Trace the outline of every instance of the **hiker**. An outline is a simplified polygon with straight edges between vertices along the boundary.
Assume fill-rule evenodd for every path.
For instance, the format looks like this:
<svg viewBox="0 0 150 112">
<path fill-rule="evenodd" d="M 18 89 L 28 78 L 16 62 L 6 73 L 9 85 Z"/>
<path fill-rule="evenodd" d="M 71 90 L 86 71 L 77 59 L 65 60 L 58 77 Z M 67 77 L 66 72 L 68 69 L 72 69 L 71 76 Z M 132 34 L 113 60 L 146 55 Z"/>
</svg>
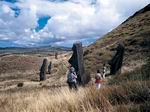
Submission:
<svg viewBox="0 0 150 112">
<path fill-rule="evenodd" d="M 105 62 L 103 65 L 103 79 L 105 79 L 106 75 L 107 68 Z"/>
<path fill-rule="evenodd" d="M 98 71 L 97 69 L 97 73 L 95 77 L 96 88 L 99 89 L 100 89 L 102 81 L 102 76 L 99 69 Z"/>
<path fill-rule="evenodd" d="M 74 67 L 71 67 L 67 76 L 67 82 L 70 89 L 74 89 L 73 88 L 77 90 L 77 77 Z"/>
</svg>

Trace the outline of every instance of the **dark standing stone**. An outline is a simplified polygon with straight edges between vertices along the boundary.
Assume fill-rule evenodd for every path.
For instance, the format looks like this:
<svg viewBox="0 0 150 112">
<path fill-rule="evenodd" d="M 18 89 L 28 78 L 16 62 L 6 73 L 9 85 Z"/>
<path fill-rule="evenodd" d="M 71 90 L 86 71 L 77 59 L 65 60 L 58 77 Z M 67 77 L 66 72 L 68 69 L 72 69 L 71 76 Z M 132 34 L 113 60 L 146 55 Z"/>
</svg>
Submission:
<svg viewBox="0 0 150 112">
<path fill-rule="evenodd" d="M 48 73 L 51 74 L 52 64 L 51 60 L 48 67 Z"/>
<path fill-rule="evenodd" d="M 58 59 L 58 52 L 55 52 L 55 59 Z"/>
<path fill-rule="evenodd" d="M 44 58 L 43 63 L 40 70 L 40 81 L 46 80 L 46 75 L 47 69 L 48 61 L 49 60 L 45 59 Z"/>
<path fill-rule="evenodd" d="M 21 82 L 17 84 L 17 87 L 23 87 L 24 84 L 25 83 Z"/>
<path fill-rule="evenodd" d="M 118 44 L 117 51 L 114 57 L 109 61 L 110 69 L 110 74 L 113 75 L 117 73 L 117 71 L 121 70 L 122 65 L 123 61 L 124 51 L 124 45 L 122 44 Z"/>
<path fill-rule="evenodd" d="M 69 60 L 68 62 L 70 63 L 73 68 L 74 66 L 76 73 L 77 71 L 77 76 L 78 76 L 77 80 L 79 84 L 83 85 L 87 83 L 88 83 L 88 79 L 89 79 L 85 73 L 84 67 L 83 52 L 82 43 L 78 42 L 80 43 L 77 43 L 73 44 L 72 51 L 73 49 L 73 53 L 72 56 Z"/>
</svg>

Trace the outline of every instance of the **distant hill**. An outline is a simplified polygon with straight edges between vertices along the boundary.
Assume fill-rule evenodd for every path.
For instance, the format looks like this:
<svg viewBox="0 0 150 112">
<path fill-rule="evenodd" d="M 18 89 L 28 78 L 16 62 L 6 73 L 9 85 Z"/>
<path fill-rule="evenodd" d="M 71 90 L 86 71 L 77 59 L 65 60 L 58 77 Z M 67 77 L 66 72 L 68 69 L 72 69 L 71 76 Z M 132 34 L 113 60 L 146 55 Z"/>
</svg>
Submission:
<svg viewBox="0 0 150 112">
<path fill-rule="evenodd" d="M 150 57 L 150 4 L 147 5 L 147 6 L 142 9 L 138 11 L 132 16 L 130 17 L 124 22 L 115 29 L 110 32 L 101 38 L 99 39 L 94 43 L 86 48 L 84 54 L 85 63 L 86 69 L 90 72 L 95 72 L 97 68 L 98 69 L 101 68 L 103 63 L 104 63 L 111 59 L 115 52 L 114 48 L 116 48 L 118 42 L 121 41 L 124 43 L 125 47 L 125 52 L 124 65 L 130 67 L 134 66 L 134 65 L 146 62 L 147 58 Z"/>
<path fill-rule="evenodd" d="M 67 47 L 57 46 L 44 46 L 40 47 L 33 47 L 29 48 L 19 47 L 10 47 L 0 48 L 0 54 L 34 54 L 32 53 L 37 54 L 46 54 L 54 52 L 55 52 L 70 51 L 71 49 Z"/>
</svg>

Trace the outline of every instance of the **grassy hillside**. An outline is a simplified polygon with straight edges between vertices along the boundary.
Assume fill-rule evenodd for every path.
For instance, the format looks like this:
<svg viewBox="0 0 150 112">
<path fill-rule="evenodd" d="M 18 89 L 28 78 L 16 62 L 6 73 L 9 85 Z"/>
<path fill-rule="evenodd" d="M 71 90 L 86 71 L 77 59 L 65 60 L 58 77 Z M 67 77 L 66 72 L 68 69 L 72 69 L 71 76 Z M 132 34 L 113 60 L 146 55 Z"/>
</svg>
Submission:
<svg viewBox="0 0 150 112">
<path fill-rule="evenodd" d="M 150 3 L 148 6 L 141 10 L 137 12 L 132 16 L 120 25 L 115 29 L 107 34 L 103 37 L 98 40 L 93 44 L 88 47 L 85 51 L 84 56 L 86 69 L 90 71 L 88 72 L 94 72 L 97 70 L 95 69 L 100 69 L 103 63 L 104 63 L 111 59 L 115 52 L 114 48 L 116 48 L 117 44 L 117 42 L 121 41 L 124 43 L 125 47 L 125 52 L 124 65 L 130 67 L 130 66 L 133 67 L 137 62 L 140 63 L 145 63 L 147 59 L 148 56 L 149 58 L 150 50 L 150 26 Z"/>
<path fill-rule="evenodd" d="M 79 91 L 70 91 L 67 86 L 66 81 L 66 75 L 68 68 L 68 64 L 67 62 L 70 57 L 71 53 L 61 54 L 57 60 L 52 56 L 47 56 L 48 60 L 53 62 L 52 75 L 47 74 L 47 81 L 38 82 L 39 73 L 34 73 L 30 74 L 26 72 L 19 74 L 15 71 L 12 72 L 10 68 L 10 74 L 8 74 L 6 68 L 5 73 L 0 73 L 0 112 L 150 112 L 150 57 L 150 18 L 150 9 L 146 7 L 135 14 L 111 32 L 106 35 L 87 48 L 85 50 L 84 55 L 86 70 L 91 73 L 95 73 L 97 69 L 101 69 L 102 63 L 108 61 L 114 55 L 116 46 L 118 41 L 123 41 L 125 45 L 125 54 L 123 70 L 127 70 L 122 73 L 122 74 L 106 78 L 100 90 L 96 90 L 94 82 L 91 81 L 89 84 L 84 87 L 79 87 Z M 15 67 L 16 70 L 19 70 L 27 66 L 21 66 L 30 62 L 27 67 L 27 69 L 33 67 L 35 70 L 40 60 L 46 57 L 28 56 L 29 55 L 23 56 L 13 56 L 9 55 L 0 57 L 2 63 L 9 63 L 10 67 Z M 23 87 L 18 87 L 17 84 L 21 82 L 23 83 Z M 24 62 L 19 62 L 22 60 Z M 38 69 L 35 71 L 38 72 Z"/>
<path fill-rule="evenodd" d="M 19 72 L 34 71 L 39 71 L 39 67 L 40 67 L 42 62 L 42 58 L 40 57 L 28 55 L 9 55 L 1 57 L 0 58 L 0 76 L 3 73 L 8 73 L 17 72 L 21 71 Z"/>
<path fill-rule="evenodd" d="M 20 83 L 24 83 L 23 89 L 34 89 L 42 87 L 40 86 L 57 87 L 67 85 L 66 82 L 66 74 L 68 69 L 68 65 L 67 61 L 70 56 L 70 53 L 66 53 L 58 56 L 58 59 L 55 59 L 55 56 L 39 57 L 35 55 L 11 55 L 0 57 L 0 93 L 1 91 L 10 90 L 8 89 L 14 90 L 18 89 L 17 85 Z M 41 83 L 42 82 L 39 82 L 39 71 L 42 64 L 44 58 L 47 58 L 50 63 L 51 60 L 52 64 L 52 67 L 51 74 L 46 73 L 47 80 Z"/>
<path fill-rule="evenodd" d="M 127 74 L 121 74 L 120 76 L 116 76 L 107 82 L 109 83 L 99 90 L 95 90 L 95 85 L 89 85 L 86 87 L 82 88 L 82 87 L 77 91 L 69 91 L 68 87 L 51 88 L 50 86 L 41 84 L 40 87 L 36 87 L 28 89 L 23 87 L 24 88 L 12 89 L 14 90 L 8 89 L 10 90 L 0 92 L 0 111 L 3 112 L 149 112 L 150 110 L 150 80 L 149 82 L 150 76 L 149 72 L 150 70 L 150 63 L 148 64 L 143 65 L 143 68 L 135 70 L 136 71 L 125 73 Z"/>
</svg>

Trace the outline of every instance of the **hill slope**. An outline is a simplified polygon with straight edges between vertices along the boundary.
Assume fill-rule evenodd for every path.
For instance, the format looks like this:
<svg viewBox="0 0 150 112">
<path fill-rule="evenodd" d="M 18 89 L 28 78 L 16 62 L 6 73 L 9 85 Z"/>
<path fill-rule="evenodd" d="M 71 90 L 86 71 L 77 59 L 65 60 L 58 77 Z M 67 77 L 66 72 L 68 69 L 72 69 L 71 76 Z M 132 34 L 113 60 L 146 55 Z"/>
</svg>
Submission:
<svg viewBox="0 0 150 112">
<path fill-rule="evenodd" d="M 150 4 L 144 8 L 137 12 L 111 32 L 105 35 L 105 36 L 98 40 L 96 42 L 85 49 L 84 55 L 86 70 L 87 70 L 92 73 L 95 73 L 97 69 L 98 69 L 102 68 L 102 64 L 106 62 L 111 59 L 115 52 L 115 48 L 116 48 L 118 42 L 123 42 L 125 46 L 125 55 L 123 65 L 123 71 L 121 74 L 109 77 L 106 82 L 108 82 L 107 83 L 102 91 L 106 91 L 107 92 L 103 95 L 105 96 L 109 96 L 107 98 L 110 102 L 113 107 L 113 111 L 116 112 L 149 112 L 150 110 L 150 93 L 149 95 L 150 87 L 150 35 Z"/>
<path fill-rule="evenodd" d="M 117 46 L 117 42 L 121 41 L 124 43 L 125 47 L 125 52 L 124 65 L 130 67 L 132 67 L 136 65 L 136 64 L 140 64 L 145 63 L 150 53 L 150 29 L 150 4 L 144 8 L 137 12 L 132 16 L 120 25 L 115 29 L 98 40 L 93 44 L 89 46 L 89 47 L 85 49 L 84 56 L 86 68 L 89 72 L 95 72 L 97 68 L 98 69 L 101 68 L 102 64 L 108 61 L 113 56 L 115 52 L 114 48 Z M 94 65 L 96 66 L 91 66 Z"/>
</svg>

